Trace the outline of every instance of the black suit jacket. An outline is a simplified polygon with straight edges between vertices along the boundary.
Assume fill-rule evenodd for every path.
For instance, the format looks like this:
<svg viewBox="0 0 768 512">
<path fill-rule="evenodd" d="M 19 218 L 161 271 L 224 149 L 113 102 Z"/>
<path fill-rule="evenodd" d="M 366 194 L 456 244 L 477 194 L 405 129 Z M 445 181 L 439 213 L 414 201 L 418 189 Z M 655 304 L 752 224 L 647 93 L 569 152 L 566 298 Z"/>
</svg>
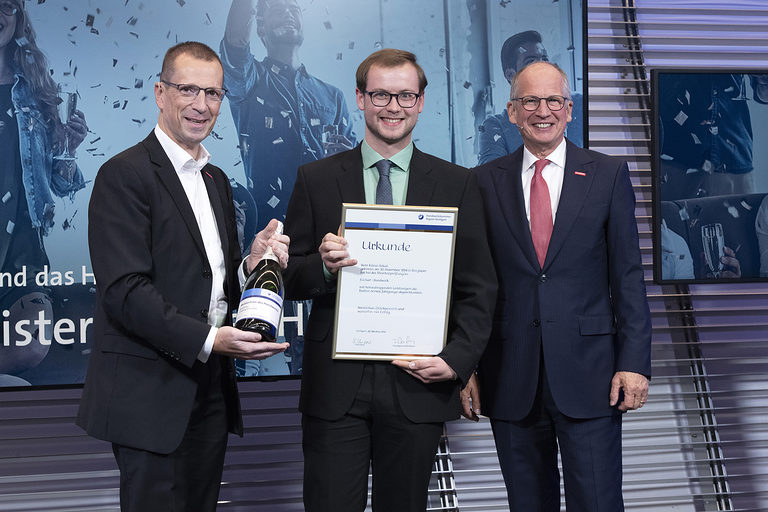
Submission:
<svg viewBox="0 0 768 512">
<path fill-rule="evenodd" d="M 538 264 L 526 215 L 521 180 L 523 149 L 479 167 L 475 171 L 484 200 L 491 247 L 499 282 L 499 289 L 490 341 L 478 369 L 483 413 L 497 419 L 520 420 L 528 414 L 537 392 L 541 353 L 553 396 L 560 411 L 573 418 L 605 417 L 615 411 L 608 405 L 611 380 L 616 371 L 630 371 L 650 376 L 651 328 L 634 209 L 635 199 L 626 162 L 596 152 L 582 149 L 568 141 L 563 185 L 552 234 L 543 268 Z"/>
<path fill-rule="evenodd" d="M 196 359 L 211 328 L 207 324 L 212 274 L 194 214 L 177 174 L 153 132 L 145 140 L 112 158 L 101 167 L 95 180 L 89 208 L 89 243 L 97 293 L 92 336 L 92 349 L 77 423 L 93 436 L 111 442 L 160 453 L 171 453 L 179 444 L 189 421 L 199 381 L 205 378 L 208 370 Z M 228 179 L 221 169 L 207 164 L 202 173 L 218 228 L 226 265 L 226 282 L 224 288 L 230 307 L 240 299 L 237 272 L 240 256 L 231 190 Z M 230 359 L 212 354 L 205 365 L 221 365 L 223 386 L 232 431 L 242 433 L 242 426 L 233 365 Z"/>
<path fill-rule="evenodd" d="M 326 283 L 318 249 L 324 234 L 337 232 L 341 221 L 342 203 L 365 203 L 361 151 L 359 147 L 301 167 L 287 211 L 285 231 L 291 237 L 290 258 L 285 275 L 287 296 L 292 299 L 313 299 L 312 309 L 306 330 L 300 408 L 306 414 L 330 420 L 338 419 L 350 408 L 360 383 L 364 362 L 331 359 L 335 302 L 335 283 Z M 476 184 L 466 169 L 426 154 L 415 148 L 410 165 L 406 203 L 412 205 L 458 207 L 459 211 L 456 239 L 449 328 L 446 346 L 440 355 L 458 375 L 460 380 L 426 384 L 403 372 L 399 372 L 396 384 L 398 400 L 406 417 L 415 422 L 439 422 L 457 418 L 460 412 L 459 389 L 472 373 L 485 346 L 490 330 L 491 311 L 496 291 L 496 280 L 486 238 L 481 200 Z"/>
</svg>

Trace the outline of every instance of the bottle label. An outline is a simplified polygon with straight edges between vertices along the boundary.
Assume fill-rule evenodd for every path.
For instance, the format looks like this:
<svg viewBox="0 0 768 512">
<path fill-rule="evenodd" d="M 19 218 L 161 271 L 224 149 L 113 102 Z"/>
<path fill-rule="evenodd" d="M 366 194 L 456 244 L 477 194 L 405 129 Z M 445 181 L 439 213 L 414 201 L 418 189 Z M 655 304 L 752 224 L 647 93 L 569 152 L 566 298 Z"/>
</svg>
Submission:
<svg viewBox="0 0 768 512">
<path fill-rule="evenodd" d="M 279 323 L 281 313 L 283 304 L 283 299 L 277 294 L 268 290 L 260 288 L 254 288 L 243 291 L 237 314 L 236 322 L 245 319 L 256 319 L 264 321 L 276 327 Z"/>
</svg>

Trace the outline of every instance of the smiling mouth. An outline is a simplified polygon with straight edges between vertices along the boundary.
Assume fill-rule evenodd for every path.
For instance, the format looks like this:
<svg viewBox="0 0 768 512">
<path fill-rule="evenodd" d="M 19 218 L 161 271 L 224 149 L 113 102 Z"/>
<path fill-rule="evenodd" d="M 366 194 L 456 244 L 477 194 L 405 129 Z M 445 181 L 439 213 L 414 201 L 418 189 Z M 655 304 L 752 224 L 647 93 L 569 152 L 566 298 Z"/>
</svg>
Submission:
<svg viewBox="0 0 768 512">
<path fill-rule="evenodd" d="M 288 21 L 280 25 L 275 28 L 274 31 L 277 35 L 283 35 L 289 32 L 298 32 L 299 28 L 293 21 Z"/>
<path fill-rule="evenodd" d="M 403 120 L 399 118 L 380 118 L 384 124 L 394 126 L 398 124 Z"/>
<path fill-rule="evenodd" d="M 187 116 L 186 120 L 191 123 L 198 126 L 203 126 L 209 121 L 206 119 L 196 119 L 188 118 Z"/>
<path fill-rule="evenodd" d="M 553 125 L 553 123 L 534 123 L 533 126 L 537 128 L 547 128 Z"/>
</svg>

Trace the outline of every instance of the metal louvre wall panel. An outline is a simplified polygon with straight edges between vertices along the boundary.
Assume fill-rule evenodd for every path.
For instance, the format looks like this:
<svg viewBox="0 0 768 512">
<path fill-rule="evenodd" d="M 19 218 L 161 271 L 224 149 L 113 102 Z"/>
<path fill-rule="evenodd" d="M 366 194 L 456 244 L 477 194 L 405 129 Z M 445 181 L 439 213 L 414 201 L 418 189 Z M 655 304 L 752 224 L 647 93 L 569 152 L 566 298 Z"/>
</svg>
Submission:
<svg viewBox="0 0 768 512">
<path fill-rule="evenodd" d="M 119 510 L 118 488 L 119 476 L 109 444 L 89 438 L 74 422 L 81 391 L 77 389 L 48 390 L 3 392 L 0 396 L 0 509 L 6 512 L 26 511 L 87 512 Z M 303 511 L 301 496 L 302 467 L 300 417 L 297 411 L 299 380 L 283 380 L 275 382 L 241 382 L 240 386 L 244 417 L 245 434 L 243 438 L 231 435 L 225 463 L 219 511 Z"/>
<path fill-rule="evenodd" d="M 591 148 L 628 159 L 638 201 L 636 208 L 654 330 L 653 378 L 649 403 L 640 411 L 626 415 L 624 425 L 624 485 L 627 510 L 650 511 L 768 510 L 768 284 L 715 285 L 663 288 L 652 283 L 651 182 L 647 68 L 654 66 L 737 66 L 768 67 L 768 5 L 764 0 L 740 0 L 731 2 L 639 0 L 627 6 L 616 0 L 589 0 L 589 114 Z M 1 392 L 0 396 L 0 511 L 117 511 L 118 474 L 108 445 L 89 438 L 73 424 L 80 389 Z M 231 511 L 301 511 L 301 475 L 300 417 L 296 410 L 299 382 L 241 382 L 246 437 L 230 437 L 219 510 Z M 476 424 L 463 420 L 449 424 L 431 487 L 429 510 L 500 511 L 508 509 L 488 421 Z"/>
<path fill-rule="evenodd" d="M 715 480 L 721 493 L 717 501 L 722 510 L 768 510 L 768 338 L 768 283 L 748 284 L 691 285 L 688 290 L 663 287 L 671 323 L 683 318 L 692 328 L 698 343 L 691 343 L 687 351 L 698 358 L 690 366 L 705 371 L 707 387 L 698 390 L 698 407 L 709 407 L 701 416 L 709 415 L 716 429 L 724 479 Z M 768 69 L 768 4 L 762 0 L 742 0 L 734 2 L 678 1 L 673 5 L 658 0 L 637 2 L 637 19 L 645 64 L 649 67 L 730 67 L 737 66 Z M 755 138 L 756 151 L 765 147 L 765 139 Z M 669 297 L 673 291 L 690 294 L 679 299 Z M 755 169 L 764 174 L 768 169 Z M 681 306 L 681 310 L 675 311 L 675 305 Z"/>
</svg>

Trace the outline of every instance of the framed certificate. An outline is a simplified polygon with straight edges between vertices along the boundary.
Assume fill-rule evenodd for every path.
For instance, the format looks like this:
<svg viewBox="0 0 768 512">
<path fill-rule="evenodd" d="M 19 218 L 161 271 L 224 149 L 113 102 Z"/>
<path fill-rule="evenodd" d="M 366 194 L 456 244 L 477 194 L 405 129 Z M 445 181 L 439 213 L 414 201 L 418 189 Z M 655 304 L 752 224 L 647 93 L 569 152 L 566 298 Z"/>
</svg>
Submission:
<svg viewBox="0 0 768 512">
<path fill-rule="evenodd" d="M 342 211 L 342 236 L 347 240 L 350 256 L 358 261 L 357 265 L 342 268 L 339 273 L 332 358 L 374 360 L 414 359 L 434 356 L 442 350 L 446 342 L 455 238 L 458 209 L 454 207 L 431 207 L 354 204 L 344 203 Z"/>
</svg>

